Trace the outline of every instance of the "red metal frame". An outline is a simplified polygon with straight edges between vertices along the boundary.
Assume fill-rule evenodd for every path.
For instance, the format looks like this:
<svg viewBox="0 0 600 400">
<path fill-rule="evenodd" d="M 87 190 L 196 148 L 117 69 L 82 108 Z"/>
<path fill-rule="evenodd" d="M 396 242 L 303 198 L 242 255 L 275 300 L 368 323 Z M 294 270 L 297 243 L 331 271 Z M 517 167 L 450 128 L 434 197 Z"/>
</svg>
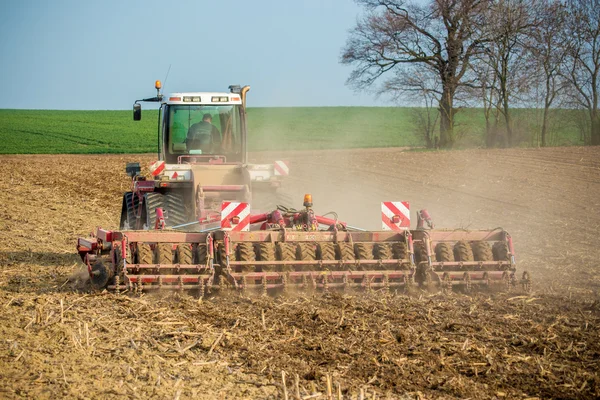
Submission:
<svg viewBox="0 0 600 400">
<path fill-rule="evenodd" d="M 426 271 L 425 284 L 429 278 L 441 285 L 489 284 L 493 282 L 515 282 L 515 259 L 512 239 L 508 233 L 500 229 L 491 231 L 429 230 L 422 229 L 399 231 L 346 231 L 346 223 L 333 219 L 315 215 L 308 207 L 306 211 L 283 212 L 278 209 L 270 213 L 254 214 L 250 216 L 250 223 L 256 226 L 261 223 L 261 230 L 241 231 L 224 231 L 216 229 L 212 233 L 164 231 L 164 217 L 162 209 L 158 208 L 155 230 L 139 231 L 110 231 L 99 228 L 94 238 L 79 238 L 77 248 L 91 275 L 93 263 L 100 258 L 111 264 L 115 275 L 122 276 L 123 282 L 118 279 L 108 288 L 123 289 L 137 287 L 179 289 L 198 289 L 203 292 L 218 284 L 214 266 L 219 261 L 222 276 L 238 289 L 257 288 L 261 289 L 285 288 L 289 285 L 319 289 L 359 287 L 363 288 L 410 287 L 419 275 L 419 270 Z M 295 243 L 358 243 L 406 243 L 407 252 L 405 259 L 238 261 L 230 257 L 235 251 L 235 246 L 242 242 Z M 187 264 L 146 264 L 128 263 L 126 255 L 128 250 L 133 254 L 137 243 L 145 243 L 153 246 L 157 243 L 172 243 L 174 250 L 179 243 L 205 244 L 207 249 L 207 262 L 201 265 Z M 507 242 L 510 260 L 492 261 L 458 261 L 436 262 L 434 249 L 436 245 L 443 242 L 455 243 L 459 241 Z M 304 219 L 328 226 L 330 230 L 295 230 L 296 222 Z M 427 261 L 415 262 L 415 241 L 424 244 L 427 257 Z M 261 266 L 274 264 L 286 267 L 290 271 L 282 272 L 261 271 Z M 118 247 L 121 251 L 122 271 L 117 271 L 118 265 L 113 250 Z M 430 218 L 426 211 L 419 225 Z M 219 248 L 223 249 L 217 261 L 216 255 Z M 110 250 L 110 257 L 101 256 Z"/>
</svg>

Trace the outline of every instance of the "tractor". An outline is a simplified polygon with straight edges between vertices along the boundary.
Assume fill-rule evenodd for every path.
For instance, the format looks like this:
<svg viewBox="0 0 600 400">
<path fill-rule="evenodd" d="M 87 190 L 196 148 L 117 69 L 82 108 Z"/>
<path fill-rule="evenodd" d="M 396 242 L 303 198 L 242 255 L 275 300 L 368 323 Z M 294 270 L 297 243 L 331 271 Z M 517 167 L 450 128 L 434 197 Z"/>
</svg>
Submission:
<svg viewBox="0 0 600 400">
<path fill-rule="evenodd" d="M 227 200 L 252 202 L 252 191 L 274 194 L 289 171 L 285 161 L 277 161 L 273 164 L 248 164 L 247 152 L 246 96 L 250 86 L 231 85 L 228 93 L 202 92 L 172 93 L 165 97 L 160 93 L 161 83 L 156 81 L 157 96 L 134 101 L 133 116 L 135 121 L 141 120 L 142 114 L 141 102 L 160 102 L 158 121 L 158 160 L 149 167 L 149 176 L 142 176 L 140 163 L 128 163 L 125 170 L 132 180 L 132 189 L 123 195 L 120 228 L 124 230 L 154 229 L 157 218 L 156 210 L 161 208 L 164 227 L 199 230 L 215 226 L 219 221 L 221 202 Z"/>
</svg>

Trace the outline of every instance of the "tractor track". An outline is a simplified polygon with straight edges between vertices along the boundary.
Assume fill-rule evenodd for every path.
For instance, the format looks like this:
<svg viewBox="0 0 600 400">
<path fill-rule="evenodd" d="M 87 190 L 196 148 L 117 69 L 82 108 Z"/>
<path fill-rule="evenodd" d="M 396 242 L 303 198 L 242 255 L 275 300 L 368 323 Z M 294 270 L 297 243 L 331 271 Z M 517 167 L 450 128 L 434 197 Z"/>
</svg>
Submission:
<svg viewBox="0 0 600 400">
<path fill-rule="evenodd" d="M 491 195 L 481 195 L 490 190 L 490 184 L 479 188 L 470 186 L 468 181 L 464 183 L 450 181 L 446 184 L 438 184 L 428 181 L 437 179 L 433 167 L 423 167 L 424 164 L 404 163 L 400 173 L 387 171 L 394 171 L 390 161 L 384 166 L 363 163 L 360 167 L 331 163 L 296 160 L 310 170 L 317 168 L 340 175 L 349 170 L 353 176 L 367 175 L 371 177 L 366 184 L 361 182 L 361 187 L 369 189 L 384 196 L 393 190 L 388 189 L 395 187 L 401 188 L 403 198 L 410 198 L 414 205 L 417 198 L 427 198 L 426 193 L 434 194 L 443 192 L 447 197 L 449 192 L 484 200 L 487 206 L 493 203 L 506 206 L 510 210 L 532 211 L 536 209 L 536 203 L 523 202 L 520 194 L 523 190 L 544 193 L 543 199 L 552 206 L 552 213 L 561 220 L 573 218 L 572 207 L 578 206 L 584 209 L 590 206 L 590 198 L 584 195 L 575 197 L 564 196 L 564 188 L 556 185 L 556 179 L 537 180 L 534 187 L 524 188 L 520 186 L 528 186 L 527 182 L 514 185 L 506 184 L 503 190 L 494 187 Z M 547 173 L 551 176 L 557 176 L 560 181 L 571 184 L 596 185 L 600 180 L 578 179 L 572 176 L 582 173 L 571 169 L 561 168 L 557 173 L 544 171 L 554 162 L 554 152 L 548 152 L 549 162 L 543 165 L 544 157 L 538 156 L 535 162 L 523 161 L 523 156 L 511 156 L 508 162 L 506 156 L 507 150 L 494 153 L 493 166 L 489 174 L 481 174 L 493 182 L 496 178 L 526 176 L 520 170 L 524 169 L 532 174 L 542 174 Z M 291 176 L 299 180 L 305 185 L 316 179 L 307 175 L 303 177 Z M 595 166 L 581 167 L 593 175 Z M 513 192 L 517 196 L 515 200 L 511 200 L 511 196 L 506 196 L 506 191 Z M 353 178 L 347 178 L 342 182 L 346 185 L 353 183 Z M 580 165 L 576 162 L 568 163 L 559 162 L 575 167 Z M 468 186 L 464 190 L 457 189 L 457 185 Z M 498 209 L 500 217 L 506 212 L 502 209 Z M 333 183 L 341 187 L 339 178 Z M 584 228 L 585 232 L 596 231 Z M 455 178 L 450 172 L 450 180 Z M 428 204 L 418 204 L 429 208 Z M 563 203 L 563 208 L 557 205 Z M 450 205 L 450 211 L 455 207 Z M 591 158 L 590 153 L 585 156 Z M 588 215 L 581 216 L 587 219 Z M 412 183 L 407 186 L 405 182 Z"/>
<path fill-rule="evenodd" d="M 333 171 L 337 170 L 338 173 L 349 172 L 359 173 L 363 175 L 367 174 L 379 178 L 383 177 L 388 178 L 392 178 L 399 182 L 410 182 L 421 185 L 424 184 L 422 180 L 415 179 L 410 177 L 411 175 L 404 175 L 400 176 L 396 173 L 387 173 L 380 170 L 371 170 L 355 167 L 339 167 L 334 164 L 312 163 L 303 162 L 303 164 L 321 168 L 325 168 L 329 171 Z M 524 206 L 518 203 L 514 202 L 497 199 L 464 190 L 457 189 L 450 186 L 429 183 L 418 188 L 421 190 L 426 190 L 432 192 L 438 192 L 442 190 L 446 192 L 453 192 L 479 198 L 484 200 L 525 210 L 529 209 L 529 206 Z M 381 184 L 368 184 L 367 186 L 375 188 L 382 192 L 386 192 L 386 190 L 381 188 Z M 304 183 L 312 182 L 310 178 L 303 178 L 293 177 L 292 179 L 300 180 Z M 348 178 L 340 181 L 347 182 L 356 182 L 352 179 Z M 365 186 L 362 182 L 359 186 Z M 393 186 L 393 184 L 387 184 Z"/>
<path fill-rule="evenodd" d="M 554 159 L 549 161 L 542 157 L 533 157 L 524 159 L 523 157 L 510 155 L 498 159 L 498 162 L 508 165 L 518 164 L 526 168 L 531 171 L 547 171 L 551 167 L 559 168 L 558 169 L 561 175 L 567 176 L 576 181 L 588 184 L 595 184 L 600 183 L 600 179 L 589 179 L 580 175 L 584 174 L 596 175 L 594 176 L 599 178 L 598 172 L 600 172 L 600 163 L 597 165 L 583 165 L 580 163 L 564 162 L 558 161 Z"/>
</svg>

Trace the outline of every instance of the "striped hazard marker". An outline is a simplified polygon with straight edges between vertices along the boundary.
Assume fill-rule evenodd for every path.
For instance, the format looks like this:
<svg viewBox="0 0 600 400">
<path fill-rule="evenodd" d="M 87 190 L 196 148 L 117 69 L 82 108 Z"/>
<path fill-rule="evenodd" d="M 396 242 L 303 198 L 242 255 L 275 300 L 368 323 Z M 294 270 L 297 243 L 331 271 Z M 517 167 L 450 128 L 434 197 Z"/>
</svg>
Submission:
<svg viewBox="0 0 600 400">
<path fill-rule="evenodd" d="M 389 230 L 398 231 L 405 230 L 410 228 L 410 213 L 409 202 L 406 201 L 402 202 L 381 202 L 382 216 L 382 229 L 389 231 Z"/>
<path fill-rule="evenodd" d="M 288 176 L 289 174 L 289 166 L 287 161 L 275 161 L 274 164 L 274 175 L 277 176 Z"/>
<path fill-rule="evenodd" d="M 225 231 L 249 231 L 250 225 L 250 207 L 249 203 L 223 201 L 221 208 L 221 229 Z"/>
<path fill-rule="evenodd" d="M 160 174 L 165 168 L 165 162 L 163 161 L 157 161 L 151 165 L 149 169 L 152 176 L 156 176 Z"/>
</svg>

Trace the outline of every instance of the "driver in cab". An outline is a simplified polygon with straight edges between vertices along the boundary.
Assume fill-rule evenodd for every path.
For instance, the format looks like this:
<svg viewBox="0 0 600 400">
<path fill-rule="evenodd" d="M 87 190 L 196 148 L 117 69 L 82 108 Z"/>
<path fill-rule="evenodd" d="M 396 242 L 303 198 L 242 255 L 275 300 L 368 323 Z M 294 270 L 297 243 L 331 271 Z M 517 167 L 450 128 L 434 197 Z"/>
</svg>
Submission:
<svg viewBox="0 0 600 400">
<path fill-rule="evenodd" d="M 212 115 L 207 113 L 203 115 L 202 121 L 192 125 L 189 129 L 187 135 L 187 145 L 189 150 L 201 150 L 203 154 L 212 153 L 219 148 L 221 141 L 221 135 L 217 127 L 212 124 Z"/>
</svg>

